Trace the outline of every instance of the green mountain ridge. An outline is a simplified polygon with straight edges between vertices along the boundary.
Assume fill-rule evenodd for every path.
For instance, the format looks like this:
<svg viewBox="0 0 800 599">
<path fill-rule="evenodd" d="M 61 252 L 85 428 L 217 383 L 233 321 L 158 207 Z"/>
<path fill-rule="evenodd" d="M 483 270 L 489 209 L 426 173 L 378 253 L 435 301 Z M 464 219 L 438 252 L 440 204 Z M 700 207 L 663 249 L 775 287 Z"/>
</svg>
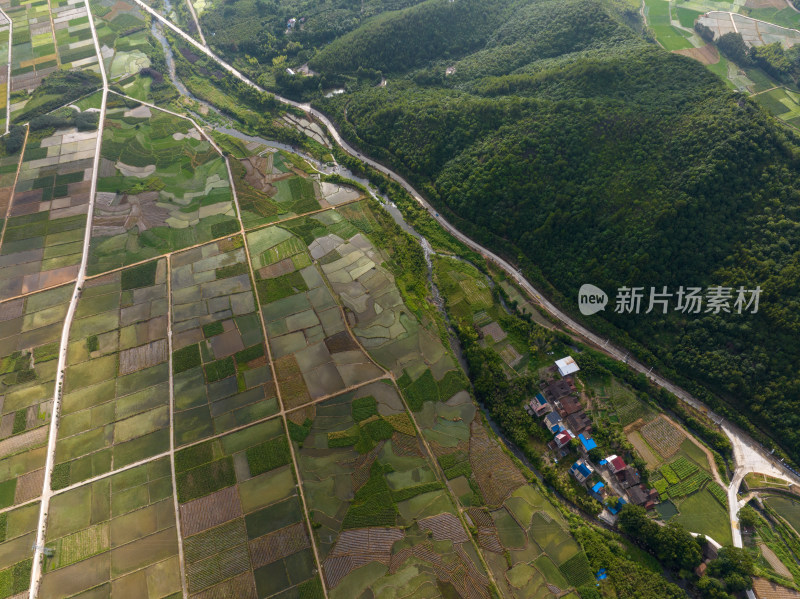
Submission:
<svg viewBox="0 0 800 599">
<path fill-rule="evenodd" d="M 315 103 L 334 118 L 347 139 L 404 174 L 467 233 L 528 267 L 527 273 L 547 285 L 553 298 L 575 312 L 577 289 L 591 281 L 611 294 L 612 307 L 586 323 L 634 347 L 641 358 L 657 366 L 703 396 L 692 380 L 702 383 L 774 435 L 796 460 L 800 457 L 797 408 L 800 403 L 800 344 L 796 341 L 800 326 L 800 211 L 796 183 L 800 146 L 795 135 L 783 129 L 753 102 L 730 90 L 696 61 L 658 49 L 627 27 L 612 6 L 591 0 L 514 2 L 513 18 L 503 19 L 481 49 L 454 60 L 440 54 L 418 70 L 389 77 L 386 87 L 353 86 L 348 93 Z M 667 288 L 721 285 L 763 289 L 759 314 L 662 314 L 619 315 L 612 312 L 614 290 L 622 285 Z M 323 76 L 356 69 L 386 68 L 369 53 L 381 43 L 401 54 L 398 45 L 425 46 L 432 31 L 423 28 L 402 39 L 369 36 L 381 30 L 369 21 L 348 38 L 362 41 L 343 50 L 333 42 L 315 58 Z M 445 66 L 456 70 L 445 76 Z"/>
</svg>

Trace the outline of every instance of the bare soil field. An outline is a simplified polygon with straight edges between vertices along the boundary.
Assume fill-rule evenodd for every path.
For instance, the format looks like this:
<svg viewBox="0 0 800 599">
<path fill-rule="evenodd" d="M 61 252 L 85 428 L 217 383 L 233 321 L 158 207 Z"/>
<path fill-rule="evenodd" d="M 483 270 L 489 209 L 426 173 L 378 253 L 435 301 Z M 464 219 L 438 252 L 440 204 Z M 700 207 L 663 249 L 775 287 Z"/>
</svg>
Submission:
<svg viewBox="0 0 800 599">
<path fill-rule="evenodd" d="M 707 44 L 700 48 L 691 48 L 672 51 L 674 53 L 690 57 L 705 65 L 715 64 L 719 62 L 719 55 L 716 47 L 712 44 Z M 784 4 L 779 0 L 752 0 L 748 0 L 747 7 L 752 2 L 764 7 L 772 6 L 777 2 L 781 7 Z"/>
</svg>

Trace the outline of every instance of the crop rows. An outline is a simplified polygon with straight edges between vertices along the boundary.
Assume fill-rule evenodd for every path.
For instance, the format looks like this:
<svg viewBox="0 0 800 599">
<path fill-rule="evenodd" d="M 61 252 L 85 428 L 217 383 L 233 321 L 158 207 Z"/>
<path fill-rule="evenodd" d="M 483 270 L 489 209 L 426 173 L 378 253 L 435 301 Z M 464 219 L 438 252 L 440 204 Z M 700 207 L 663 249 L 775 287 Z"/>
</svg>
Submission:
<svg viewBox="0 0 800 599">
<path fill-rule="evenodd" d="M 708 489 L 712 495 L 724 508 L 728 509 L 728 502 L 727 491 L 721 486 L 717 482 L 712 482 L 708 485 Z"/>
<path fill-rule="evenodd" d="M 680 456 L 670 464 L 670 466 L 675 474 L 682 480 L 686 479 L 694 474 L 698 470 L 698 466 L 683 456 Z"/>
<path fill-rule="evenodd" d="M 704 471 L 697 471 L 695 474 L 675 485 L 670 486 L 668 490 L 670 498 L 680 498 L 695 492 L 701 489 L 705 482 L 709 480 L 710 476 Z"/>
<path fill-rule="evenodd" d="M 670 465 L 662 465 L 659 470 L 664 477 L 670 485 L 678 484 L 680 482 L 679 478 L 673 470 Z"/>
</svg>

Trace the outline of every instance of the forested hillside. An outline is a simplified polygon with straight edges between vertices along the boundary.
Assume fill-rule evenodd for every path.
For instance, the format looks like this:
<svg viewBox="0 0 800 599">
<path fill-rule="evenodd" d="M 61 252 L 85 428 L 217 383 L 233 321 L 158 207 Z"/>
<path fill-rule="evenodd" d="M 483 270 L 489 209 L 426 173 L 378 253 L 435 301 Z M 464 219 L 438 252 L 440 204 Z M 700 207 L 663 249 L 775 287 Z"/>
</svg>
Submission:
<svg viewBox="0 0 800 599">
<path fill-rule="evenodd" d="M 460 56 L 483 45 L 490 34 L 509 16 L 513 3 L 506 0 L 427 0 L 421 4 L 401 11 L 389 12 L 369 21 L 358 29 L 336 40 L 320 52 L 310 63 L 311 67 L 326 73 L 352 72 L 361 67 L 391 72 L 410 69 L 430 60 Z"/>
<path fill-rule="evenodd" d="M 666 52 L 643 40 L 606 4 L 594 0 L 518 1 L 475 52 L 447 58 L 435 33 L 420 27 L 417 35 L 387 37 L 385 27 L 416 29 L 401 16 L 368 24 L 324 50 L 314 62 L 324 73 L 360 68 L 403 70 L 386 57 L 410 55 L 420 68 L 390 77 L 386 87 L 353 86 L 347 94 L 317 101 L 337 121 L 344 135 L 365 151 L 402 171 L 463 229 L 526 267 L 526 273 L 568 309 L 575 309 L 578 287 L 588 281 L 605 289 L 612 298 L 609 310 L 585 320 L 590 327 L 612 334 L 649 362 L 703 396 L 697 381 L 771 432 L 796 459 L 800 458 L 800 372 L 800 195 L 796 189 L 800 154 L 798 140 L 748 99 L 729 90 L 697 62 Z M 614 292 L 621 286 L 664 287 L 725 285 L 764 289 L 758 314 L 613 314 Z M 402 13 L 411 19 L 428 3 Z M 419 62 L 437 52 L 438 60 Z"/>
</svg>

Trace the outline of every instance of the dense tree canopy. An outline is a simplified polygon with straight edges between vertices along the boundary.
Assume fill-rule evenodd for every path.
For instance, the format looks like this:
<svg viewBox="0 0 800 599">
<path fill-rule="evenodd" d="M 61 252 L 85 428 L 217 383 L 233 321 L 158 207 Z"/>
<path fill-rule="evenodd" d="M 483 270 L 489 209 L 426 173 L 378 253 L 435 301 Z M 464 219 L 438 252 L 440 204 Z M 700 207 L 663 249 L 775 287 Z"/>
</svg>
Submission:
<svg viewBox="0 0 800 599">
<path fill-rule="evenodd" d="M 771 433 L 796 457 L 800 456 L 800 374 L 800 251 L 800 192 L 796 188 L 799 148 L 795 135 L 782 129 L 760 107 L 725 86 L 699 63 L 648 44 L 626 26 L 606 4 L 592 0 L 519 1 L 512 16 L 491 32 L 481 49 L 458 57 L 443 56 L 406 75 L 390 78 L 387 86 L 357 85 L 346 94 L 319 100 L 317 104 L 336 119 L 344 135 L 366 152 L 402 171 L 445 213 L 466 232 L 526 267 L 526 274 L 565 307 L 575 309 L 578 287 L 589 281 L 612 295 L 610 308 L 586 321 L 591 327 L 614 336 L 646 360 L 708 400 L 698 382 L 733 404 L 732 416 L 742 412 Z M 639 315 L 613 313 L 615 290 L 625 285 L 649 289 L 720 286 L 762 290 L 758 313 L 685 313 L 659 310 L 646 314 L 646 296 Z M 353 63 L 351 54 L 337 62 L 372 68 L 366 53 Z M 366 27 L 351 34 L 355 40 L 366 34 Z M 401 43 L 395 38 L 384 42 L 392 48 Z M 417 36 L 408 43 L 422 44 L 426 38 Z"/>
</svg>

